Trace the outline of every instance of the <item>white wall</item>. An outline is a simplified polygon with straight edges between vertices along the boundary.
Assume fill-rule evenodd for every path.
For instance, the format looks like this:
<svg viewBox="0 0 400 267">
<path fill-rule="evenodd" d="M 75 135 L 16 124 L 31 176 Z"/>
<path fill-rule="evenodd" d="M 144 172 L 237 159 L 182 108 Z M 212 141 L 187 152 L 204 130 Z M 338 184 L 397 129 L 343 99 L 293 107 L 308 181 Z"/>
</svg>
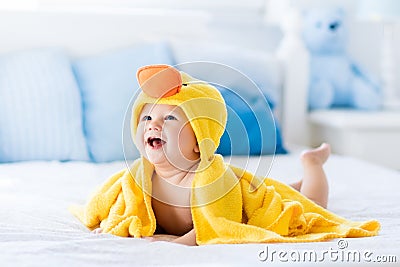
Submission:
<svg viewBox="0 0 400 267">
<path fill-rule="evenodd" d="M 201 36 L 207 42 L 225 43 L 250 49 L 271 51 L 276 48 L 282 36 L 281 32 L 277 26 L 265 23 L 264 17 L 268 0 L 238 0 L 234 1 L 226 0 L 205 0 L 201 1 L 195 0 L 0 0 L 0 9 L 16 9 L 58 10 L 67 10 L 67 12 L 120 12 L 125 15 L 130 12 L 134 14 L 138 12 L 165 12 L 173 10 L 175 12 L 196 12 L 198 17 L 201 12 L 209 19 L 207 32 Z M 325 7 L 340 6 L 344 7 L 347 11 L 350 24 L 348 50 L 352 57 L 374 74 L 380 74 L 381 41 L 383 34 L 383 26 L 378 23 L 361 21 L 356 18 L 357 0 L 287 0 L 301 9 L 319 6 Z M 400 47 L 400 26 L 398 26 L 394 35 L 394 47 Z M 400 48 L 395 54 L 396 62 L 400 62 Z M 400 84 L 400 69 L 397 65 L 397 84 Z M 181 29 L 191 30 L 190 23 Z M 191 23 L 196 24 L 194 20 Z"/>
</svg>

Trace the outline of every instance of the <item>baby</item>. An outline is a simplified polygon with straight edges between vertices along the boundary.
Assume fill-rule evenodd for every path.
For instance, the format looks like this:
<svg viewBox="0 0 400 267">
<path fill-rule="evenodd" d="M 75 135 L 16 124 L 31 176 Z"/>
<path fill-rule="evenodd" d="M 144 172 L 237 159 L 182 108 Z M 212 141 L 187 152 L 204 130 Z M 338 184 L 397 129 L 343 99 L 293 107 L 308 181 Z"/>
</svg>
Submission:
<svg viewBox="0 0 400 267">
<path fill-rule="evenodd" d="M 200 159 L 199 150 L 195 135 L 185 114 L 179 107 L 170 105 L 146 104 L 141 113 L 136 140 L 140 153 L 154 165 L 154 172 L 152 178 L 153 188 L 152 205 L 158 224 L 167 234 L 156 235 L 146 238 L 153 241 L 162 240 L 188 245 L 196 245 L 196 238 L 190 208 L 190 187 Z M 322 167 L 330 153 L 330 145 L 322 144 L 319 148 L 302 153 L 301 159 L 304 170 L 303 179 L 292 186 L 310 199 L 324 207 L 327 205 L 328 187 L 326 176 Z"/>
<path fill-rule="evenodd" d="M 130 169 L 119 173 L 110 178 L 88 203 L 84 211 L 74 212 L 89 228 L 95 228 L 94 233 L 105 232 L 125 236 L 141 237 L 153 241 L 167 241 L 188 245 L 221 243 L 262 242 L 292 242 L 315 241 L 336 237 L 375 235 L 380 227 L 376 222 L 363 224 L 347 221 L 327 211 L 328 185 L 323 166 L 330 154 L 330 146 L 324 143 L 319 147 L 302 153 L 301 160 L 304 171 L 302 179 L 290 187 L 268 178 L 258 186 L 255 185 L 251 174 L 239 168 L 224 163 L 222 157 L 214 154 L 225 126 L 227 114 L 225 104 L 219 92 L 213 87 L 176 70 L 170 66 L 157 65 L 144 67 L 138 71 L 138 80 L 143 91 L 137 98 L 133 107 L 132 126 L 132 137 L 142 157 L 134 162 Z"/>
</svg>

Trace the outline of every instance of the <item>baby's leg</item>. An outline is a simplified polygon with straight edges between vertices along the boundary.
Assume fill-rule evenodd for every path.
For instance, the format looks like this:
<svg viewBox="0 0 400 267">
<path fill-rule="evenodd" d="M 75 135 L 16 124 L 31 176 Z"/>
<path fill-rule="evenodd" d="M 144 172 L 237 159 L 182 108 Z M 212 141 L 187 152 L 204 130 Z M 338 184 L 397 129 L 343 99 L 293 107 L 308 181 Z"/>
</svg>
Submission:
<svg viewBox="0 0 400 267">
<path fill-rule="evenodd" d="M 321 206 L 325 208 L 327 207 L 328 195 L 328 184 L 327 179 L 325 173 L 323 169 L 323 165 L 329 157 L 330 153 L 330 144 L 323 143 L 320 147 L 310 150 L 303 152 L 301 156 L 301 160 L 304 170 L 304 175 L 302 180 L 292 185 L 293 187 L 308 198 L 316 203 Z"/>
</svg>

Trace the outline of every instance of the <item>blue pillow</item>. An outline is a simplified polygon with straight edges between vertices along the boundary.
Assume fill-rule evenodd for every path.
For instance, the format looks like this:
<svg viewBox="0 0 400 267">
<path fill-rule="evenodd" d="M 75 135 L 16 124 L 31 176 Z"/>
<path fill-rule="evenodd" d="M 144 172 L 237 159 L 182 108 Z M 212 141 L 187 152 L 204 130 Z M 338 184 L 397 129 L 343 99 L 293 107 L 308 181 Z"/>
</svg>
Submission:
<svg viewBox="0 0 400 267">
<path fill-rule="evenodd" d="M 279 127 L 272 113 L 273 105 L 266 94 L 257 93 L 250 88 L 246 90 L 230 89 L 217 86 L 225 100 L 228 112 L 228 119 L 226 128 L 219 145 L 217 152 L 223 155 L 247 155 L 278 154 L 286 154 L 287 152 L 282 143 L 282 139 Z"/>
<path fill-rule="evenodd" d="M 165 43 L 144 43 L 139 45 L 100 55 L 81 59 L 74 62 L 74 71 L 80 88 L 82 93 L 84 113 L 84 128 L 91 158 L 94 162 L 104 162 L 124 159 L 123 144 L 122 139 L 124 115 L 127 110 L 129 102 L 134 95 L 139 86 L 136 79 L 136 72 L 138 68 L 144 65 L 155 64 L 172 64 L 173 62 L 169 46 Z M 128 146 L 131 148 L 126 150 L 127 158 L 131 159 L 139 156 L 138 152 L 134 146 Z M 128 139 L 123 142 L 130 142 Z"/>
<path fill-rule="evenodd" d="M 0 162 L 8 162 L 28 160 L 85 160 L 89 159 L 82 127 L 82 120 L 81 97 L 68 58 L 61 49 L 39 49 L 28 51 L 16 52 L 0 56 Z"/>
</svg>

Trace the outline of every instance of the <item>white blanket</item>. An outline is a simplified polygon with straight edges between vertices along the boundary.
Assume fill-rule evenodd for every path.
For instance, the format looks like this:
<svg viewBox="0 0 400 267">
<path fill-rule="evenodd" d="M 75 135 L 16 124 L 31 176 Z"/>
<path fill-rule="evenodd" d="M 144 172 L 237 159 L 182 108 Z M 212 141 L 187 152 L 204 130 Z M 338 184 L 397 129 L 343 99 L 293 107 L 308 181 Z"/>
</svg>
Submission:
<svg viewBox="0 0 400 267">
<path fill-rule="evenodd" d="M 211 266 L 249 266 L 257 264 L 276 264 L 297 262 L 308 266 L 311 262 L 320 261 L 325 264 L 347 264 L 359 261 L 369 266 L 378 265 L 377 261 L 400 261 L 400 209 L 399 205 L 400 172 L 394 171 L 351 158 L 333 155 L 328 161 L 326 166 L 330 187 L 329 209 L 342 216 L 354 220 L 378 219 L 383 227 L 378 237 L 338 240 L 317 243 L 279 244 L 213 245 L 208 246 L 190 247 L 164 242 L 150 242 L 140 239 L 122 238 L 106 234 L 94 235 L 67 211 L 67 207 L 74 203 L 84 203 L 91 191 L 113 173 L 125 167 L 124 161 L 105 164 L 96 164 L 80 162 L 28 162 L 9 164 L 0 164 L 0 266 L 111 266 L 200 265 L 207 264 Z M 293 182 L 301 178 L 302 171 L 297 152 L 290 155 L 276 157 L 269 176 L 287 182 Z M 271 157 L 263 157 L 260 165 L 267 171 Z M 245 158 L 234 157 L 232 162 L 245 166 Z M 257 158 L 251 158 L 248 168 L 252 169 L 257 162 Z"/>
</svg>

